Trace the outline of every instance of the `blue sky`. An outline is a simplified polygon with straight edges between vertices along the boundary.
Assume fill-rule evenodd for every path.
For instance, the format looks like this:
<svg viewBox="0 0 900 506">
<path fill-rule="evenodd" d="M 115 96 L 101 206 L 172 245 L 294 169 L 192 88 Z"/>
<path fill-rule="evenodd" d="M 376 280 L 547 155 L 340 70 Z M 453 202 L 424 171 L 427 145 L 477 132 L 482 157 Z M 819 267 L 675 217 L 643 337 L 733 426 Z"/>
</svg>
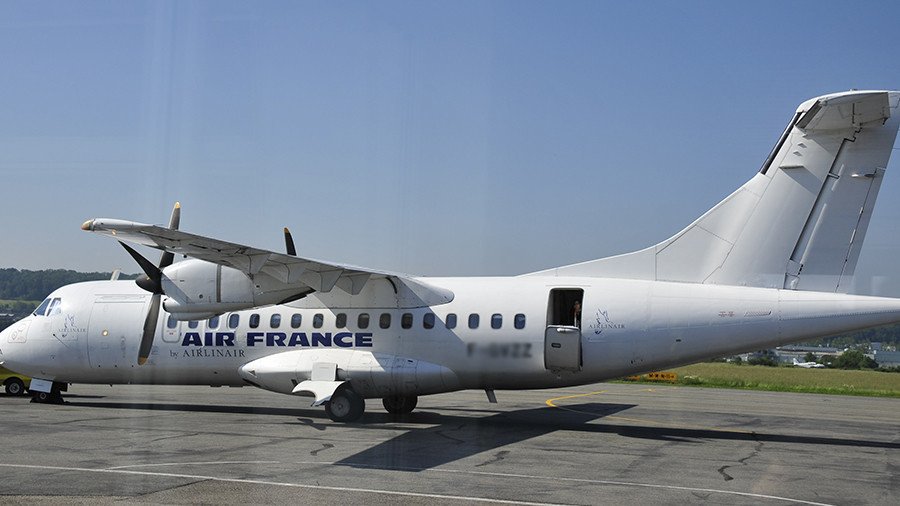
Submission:
<svg viewBox="0 0 900 506">
<path fill-rule="evenodd" d="M 900 89 L 898 18 L 900 7 L 889 2 L 226 2 L 0 2 L 0 169 L 4 228 L 0 267 L 137 271 L 128 255 L 110 240 L 83 233 L 78 226 L 89 217 L 115 217 L 163 224 L 174 201 L 183 203 L 182 229 L 281 251 L 281 226 L 291 227 L 301 255 L 417 274 L 436 275 L 516 274 L 633 250 L 653 244 L 676 232 L 755 174 L 798 103 L 817 95 L 854 88 Z M 884 183 L 861 260 L 859 292 L 900 296 L 900 162 L 894 159 Z"/>
</svg>

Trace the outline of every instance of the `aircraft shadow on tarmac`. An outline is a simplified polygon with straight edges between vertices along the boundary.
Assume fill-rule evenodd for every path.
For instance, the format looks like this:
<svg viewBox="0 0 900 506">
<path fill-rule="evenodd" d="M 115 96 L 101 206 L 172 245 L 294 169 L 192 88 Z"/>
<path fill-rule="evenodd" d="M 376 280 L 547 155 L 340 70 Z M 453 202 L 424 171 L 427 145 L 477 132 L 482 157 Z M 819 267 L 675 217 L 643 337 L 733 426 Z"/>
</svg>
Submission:
<svg viewBox="0 0 900 506">
<path fill-rule="evenodd" d="M 900 442 L 893 442 L 859 439 L 781 434 L 774 432 L 751 432 L 740 430 L 691 428 L 610 423 L 589 423 L 637 406 L 633 404 L 599 403 L 568 404 L 564 410 L 547 407 L 492 412 L 487 416 L 447 414 L 421 410 L 402 417 L 380 412 L 367 412 L 360 422 L 347 425 L 370 429 L 397 429 L 398 422 L 408 429 L 405 433 L 337 462 L 340 465 L 397 470 L 424 470 L 561 430 L 601 434 L 616 434 L 623 437 L 695 444 L 701 444 L 709 440 L 725 440 L 894 449 L 900 449 Z M 298 417 L 290 424 L 306 426 L 325 432 L 332 423 L 320 409 L 310 409 L 157 403 L 96 402 L 69 400 L 68 405 L 97 408 L 267 415 Z M 489 461 L 502 460 L 506 452 L 498 450 Z M 458 410 L 488 413 L 484 410 L 463 410 Z M 773 425 L 770 429 L 775 432 L 779 426 Z"/>
</svg>

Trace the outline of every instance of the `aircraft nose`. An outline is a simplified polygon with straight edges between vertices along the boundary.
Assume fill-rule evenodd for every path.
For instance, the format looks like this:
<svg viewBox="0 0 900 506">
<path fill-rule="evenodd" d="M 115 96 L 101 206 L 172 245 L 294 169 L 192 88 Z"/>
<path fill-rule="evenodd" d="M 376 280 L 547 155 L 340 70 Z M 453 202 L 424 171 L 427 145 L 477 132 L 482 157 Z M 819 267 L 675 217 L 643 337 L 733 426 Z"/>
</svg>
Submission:
<svg viewBox="0 0 900 506">
<path fill-rule="evenodd" d="M 10 327 L 8 327 L 0 332 L 0 365 L 3 365 L 6 359 L 4 353 L 4 345 L 10 340 L 8 335 L 10 331 Z"/>
<path fill-rule="evenodd" d="M 25 342 L 27 329 L 27 318 L 14 323 L 0 332 L 0 364 L 7 368 L 15 367 L 19 360 L 17 356 L 22 354 L 15 352 L 21 348 L 21 344 Z"/>
</svg>

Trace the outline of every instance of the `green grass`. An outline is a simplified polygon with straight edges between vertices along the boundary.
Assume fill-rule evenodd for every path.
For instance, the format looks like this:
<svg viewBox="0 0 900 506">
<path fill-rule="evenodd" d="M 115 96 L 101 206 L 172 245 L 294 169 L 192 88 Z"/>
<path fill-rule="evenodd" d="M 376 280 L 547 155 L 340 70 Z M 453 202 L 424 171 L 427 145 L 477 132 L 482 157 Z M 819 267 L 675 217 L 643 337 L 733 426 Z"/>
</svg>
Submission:
<svg viewBox="0 0 900 506">
<path fill-rule="evenodd" d="M 825 394 L 900 397 L 900 373 L 892 373 L 862 370 L 808 369 L 796 367 L 776 367 L 741 365 L 722 363 L 699 363 L 670 370 L 678 375 L 677 385 L 776 391 L 816 393 Z"/>
<path fill-rule="evenodd" d="M 43 301 L 18 300 L 4 299 L 0 299 L 0 306 L 8 306 L 13 305 L 24 304 L 36 306 L 40 304 Z"/>
</svg>

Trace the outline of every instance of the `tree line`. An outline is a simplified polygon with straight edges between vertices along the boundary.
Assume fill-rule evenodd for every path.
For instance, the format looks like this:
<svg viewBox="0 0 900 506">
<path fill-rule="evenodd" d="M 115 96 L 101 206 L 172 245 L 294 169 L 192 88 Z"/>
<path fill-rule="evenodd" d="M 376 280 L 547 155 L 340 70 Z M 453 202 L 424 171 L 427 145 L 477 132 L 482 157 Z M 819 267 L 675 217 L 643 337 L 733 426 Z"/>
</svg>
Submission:
<svg viewBox="0 0 900 506">
<path fill-rule="evenodd" d="M 58 269 L 33 271 L 10 268 L 0 268 L 0 299 L 23 301 L 37 301 L 42 300 L 53 291 L 65 285 L 79 282 L 110 279 L 111 272 L 81 272 Z M 123 274 L 120 279 L 133 279 L 137 275 L 127 275 Z"/>
</svg>

